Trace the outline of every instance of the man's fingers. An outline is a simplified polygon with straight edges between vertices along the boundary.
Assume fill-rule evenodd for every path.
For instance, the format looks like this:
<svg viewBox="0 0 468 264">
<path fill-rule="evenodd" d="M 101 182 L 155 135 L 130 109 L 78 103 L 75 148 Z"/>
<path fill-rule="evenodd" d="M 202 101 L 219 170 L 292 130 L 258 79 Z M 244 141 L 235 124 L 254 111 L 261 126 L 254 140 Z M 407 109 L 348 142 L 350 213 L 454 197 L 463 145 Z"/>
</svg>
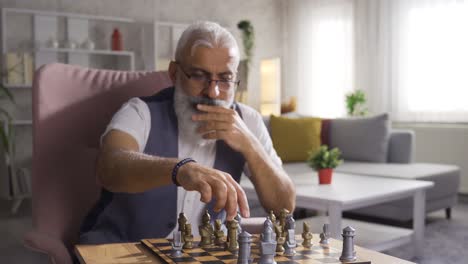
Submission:
<svg viewBox="0 0 468 264">
<path fill-rule="evenodd" d="M 207 112 L 222 113 L 232 113 L 234 110 L 226 108 L 219 106 L 213 106 L 201 104 L 198 104 L 196 109 Z"/>
<path fill-rule="evenodd" d="M 228 194 L 225 208 L 227 216 L 226 214 L 226 216 L 227 220 L 231 220 L 236 216 L 237 212 L 238 205 L 237 200 L 237 193 L 235 187 L 230 183 L 226 186 L 228 186 Z"/>
<path fill-rule="evenodd" d="M 205 113 L 203 114 L 196 114 L 192 115 L 192 120 L 197 121 L 221 121 L 225 122 L 232 123 L 235 121 L 234 118 L 234 116 L 229 114 L 213 113 Z"/>
<path fill-rule="evenodd" d="M 210 184 L 212 185 L 213 193 L 214 197 L 216 201 L 214 208 L 215 212 L 219 212 L 221 209 L 225 208 L 226 202 L 228 198 L 228 189 L 227 184 L 220 180 L 215 180 Z"/>
<path fill-rule="evenodd" d="M 216 131 L 217 130 L 209 132 L 208 132 L 202 135 L 203 138 L 206 139 L 214 139 L 218 140 L 219 139 L 226 140 L 228 138 L 228 134 L 232 132 L 228 131 Z"/>
<path fill-rule="evenodd" d="M 250 217 L 250 210 L 247 197 L 246 196 L 245 192 L 241 186 L 231 177 L 229 177 L 232 182 L 237 194 L 237 203 L 239 207 L 239 211 L 240 211 L 242 217 Z"/>
<path fill-rule="evenodd" d="M 205 133 L 209 131 L 216 130 L 228 130 L 232 128 L 232 124 L 226 122 L 212 121 L 211 122 L 207 122 L 204 124 L 198 127 L 197 130 L 198 133 Z"/>
<path fill-rule="evenodd" d="M 212 197 L 212 189 L 210 185 L 206 183 L 203 183 L 199 185 L 198 190 L 201 196 L 200 200 L 205 203 L 207 203 L 211 201 Z"/>
</svg>

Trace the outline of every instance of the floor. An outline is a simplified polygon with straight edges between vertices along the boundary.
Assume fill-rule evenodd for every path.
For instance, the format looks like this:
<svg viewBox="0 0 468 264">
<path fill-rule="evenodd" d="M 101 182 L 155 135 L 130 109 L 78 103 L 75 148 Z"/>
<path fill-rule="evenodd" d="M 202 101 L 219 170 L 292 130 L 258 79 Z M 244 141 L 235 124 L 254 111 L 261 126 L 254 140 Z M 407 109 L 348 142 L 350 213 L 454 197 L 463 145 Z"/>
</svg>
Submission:
<svg viewBox="0 0 468 264">
<path fill-rule="evenodd" d="M 468 197 L 463 196 L 453 210 L 451 220 L 447 220 L 443 211 L 436 212 L 429 215 L 427 219 L 427 225 L 425 237 L 424 256 L 419 258 L 409 259 L 415 262 L 423 264 L 449 263 L 454 264 L 465 263 L 468 258 Z M 21 206 L 19 211 L 14 217 L 10 214 L 9 209 L 10 203 L 5 201 L 0 201 L 0 243 L 0 263 L 5 263 L 14 264 L 19 263 L 23 264 L 32 263 L 48 263 L 47 259 L 44 255 L 33 252 L 23 247 L 21 240 L 22 235 L 31 228 L 30 203 L 26 202 Z M 385 253 L 406 259 L 411 252 L 409 247 L 401 247 L 385 252 Z M 252 215 L 264 215 L 263 210 L 253 210 Z"/>
</svg>

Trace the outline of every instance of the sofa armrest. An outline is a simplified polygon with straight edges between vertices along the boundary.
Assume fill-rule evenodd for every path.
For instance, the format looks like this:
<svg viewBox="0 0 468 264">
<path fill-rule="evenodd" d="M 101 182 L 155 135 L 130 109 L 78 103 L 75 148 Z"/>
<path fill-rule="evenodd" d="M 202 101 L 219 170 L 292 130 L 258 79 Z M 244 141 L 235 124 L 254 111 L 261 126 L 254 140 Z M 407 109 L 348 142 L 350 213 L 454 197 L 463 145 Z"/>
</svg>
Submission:
<svg viewBox="0 0 468 264">
<path fill-rule="evenodd" d="M 414 131 L 408 130 L 392 129 L 390 134 L 388 154 L 388 163 L 411 163 L 413 160 L 414 144 L 415 138 Z"/>
<path fill-rule="evenodd" d="M 48 255 L 51 263 L 72 264 L 73 262 L 69 252 L 66 247 L 62 241 L 47 234 L 35 231 L 31 231 L 24 236 L 24 243 L 25 247 L 37 252 L 43 253 Z"/>
</svg>

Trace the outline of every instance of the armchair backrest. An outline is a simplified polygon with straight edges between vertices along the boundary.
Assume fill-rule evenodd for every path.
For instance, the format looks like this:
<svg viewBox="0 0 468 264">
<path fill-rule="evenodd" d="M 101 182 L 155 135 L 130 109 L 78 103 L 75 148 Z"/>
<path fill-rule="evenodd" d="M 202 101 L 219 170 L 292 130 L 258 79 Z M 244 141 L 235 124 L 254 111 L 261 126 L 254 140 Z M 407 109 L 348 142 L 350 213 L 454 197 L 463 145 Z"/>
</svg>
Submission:
<svg viewBox="0 0 468 264">
<path fill-rule="evenodd" d="M 33 229 L 59 239 L 69 248 L 76 241 L 80 224 L 86 213 L 98 198 L 99 190 L 95 177 L 95 161 L 97 156 L 100 136 L 113 115 L 123 103 L 132 97 L 152 95 L 161 89 L 172 85 L 167 72 L 129 72 L 92 69 L 63 64 L 54 63 L 43 66 L 36 71 L 33 87 L 33 143 L 32 200 Z"/>
</svg>

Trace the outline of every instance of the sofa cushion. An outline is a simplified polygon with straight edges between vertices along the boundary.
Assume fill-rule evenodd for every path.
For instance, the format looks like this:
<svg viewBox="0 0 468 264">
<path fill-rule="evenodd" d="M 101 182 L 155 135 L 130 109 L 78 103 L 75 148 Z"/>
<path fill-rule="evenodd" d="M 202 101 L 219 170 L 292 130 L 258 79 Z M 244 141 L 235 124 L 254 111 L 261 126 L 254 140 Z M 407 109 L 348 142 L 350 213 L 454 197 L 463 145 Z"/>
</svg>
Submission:
<svg viewBox="0 0 468 264">
<path fill-rule="evenodd" d="M 342 152 L 342 156 L 344 160 L 373 162 L 382 163 L 387 162 L 388 142 L 389 142 L 390 128 L 388 114 L 382 114 L 376 116 L 364 118 L 357 118 L 335 119 L 330 121 L 330 148 L 338 147 Z"/>
<path fill-rule="evenodd" d="M 320 146 L 321 123 L 321 119 L 309 117 L 299 118 L 291 118 L 271 116 L 270 121 L 271 135 L 274 147 L 281 158 L 284 162 L 299 161 L 304 161 L 307 159 L 309 151 L 315 152 Z"/>
<path fill-rule="evenodd" d="M 435 199 L 457 193 L 460 183 L 460 171 L 459 167 L 452 165 L 425 163 L 395 164 L 388 163 L 384 164 L 369 163 L 363 162 L 352 162 L 346 161 L 335 169 L 338 172 L 373 176 L 378 177 L 387 177 L 414 180 L 425 180 L 434 182 L 434 187 L 427 191 L 427 200 Z"/>
</svg>

